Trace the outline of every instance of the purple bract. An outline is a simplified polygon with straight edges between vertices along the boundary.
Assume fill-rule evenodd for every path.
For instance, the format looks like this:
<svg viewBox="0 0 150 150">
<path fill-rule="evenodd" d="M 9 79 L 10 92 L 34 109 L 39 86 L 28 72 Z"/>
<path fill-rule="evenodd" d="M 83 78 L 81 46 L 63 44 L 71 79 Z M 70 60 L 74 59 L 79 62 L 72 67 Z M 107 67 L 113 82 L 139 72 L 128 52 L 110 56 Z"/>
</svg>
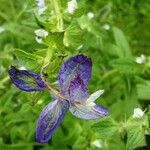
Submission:
<svg viewBox="0 0 150 150">
<path fill-rule="evenodd" d="M 99 90 L 94 93 L 90 95 L 88 90 L 87 85 L 90 80 L 91 76 L 92 64 L 91 59 L 81 54 L 82 55 L 77 55 L 73 57 L 72 57 L 62 64 L 58 77 L 58 79 L 60 87 L 60 92 L 54 92 L 57 90 L 52 89 L 46 82 L 41 80 L 43 79 L 37 74 L 33 72 L 24 70 L 19 70 L 12 66 L 10 70 L 9 69 L 9 74 L 12 82 L 20 89 L 26 91 L 41 91 L 45 89 L 46 87 L 52 92 L 53 90 L 54 101 L 50 102 L 42 111 L 40 115 L 37 123 L 36 134 L 36 140 L 39 142 L 43 143 L 48 142 L 57 128 L 69 109 L 71 113 L 78 118 L 87 120 L 98 119 L 104 116 L 108 115 L 108 113 L 107 109 L 101 106 L 96 104 L 95 101 L 103 92 L 103 90 Z"/>
<path fill-rule="evenodd" d="M 84 84 L 87 85 L 91 78 L 91 74 L 92 64 L 91 59 L 81 54 L 82 55 L 77 55 L 73 57 L 72 57 L 62 64 L 58 77 L 58 80 L 60 85 L 60 89 L 63 94 L 68 94 L 68 90 L 70 85 L 70 82 L 74 80 L 77 76 L 80 76 L 81 79 Z"/>
<path fill-rule="evenodd" d="M 42 111 L 38 120 L 37 127 L 36 137 L 37 141 L 43 143 L 48 142 L 48 140 L 49 140 L 64 117 L 69 108 L 69 104 L 68 101 L 60 100 L 59 99 L 57 100 L 57 99 L 47 105 Z"/>
<path fill-rule="evenodd" d="M 17 88 L 21 89 L 21 90 L 30 92 L 35 91 L 41 91 L 45 89 L 46 87 L 46 85 L 42 80 L 40 76 L 40 75 L 30 71 L 24 70 L 20 70 L 13 66 L 12 65 L 9 71 L 8 70 L 10 78 L 13 84 L 15 84 Z"/>
</svg>

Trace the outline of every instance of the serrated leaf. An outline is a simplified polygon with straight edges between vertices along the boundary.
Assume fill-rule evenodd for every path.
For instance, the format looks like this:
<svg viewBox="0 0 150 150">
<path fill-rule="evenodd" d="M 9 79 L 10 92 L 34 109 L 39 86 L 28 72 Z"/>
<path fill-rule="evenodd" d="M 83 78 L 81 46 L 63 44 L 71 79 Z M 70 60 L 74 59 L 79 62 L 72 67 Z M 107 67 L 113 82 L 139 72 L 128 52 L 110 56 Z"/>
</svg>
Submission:
<svg viewBox="0 0 150 150">
<path fill-rule="evenodd" d="M 59 51 L 62 50 L 64 45 L 63 44 L 63 37 L 64 33 L 50 33 L 48 37 L 45 39 L 45 43 L 48 45 L 52 52 L 54 49 L 59 49 Z"/>
<path fill-rule="evenodd" d="M 84 32 L 80 27 L 77 22 L 73 22 L 65 31 L 63 41 L 64 45 L 68 47 L 69 46 L 75 47 L 75 48 L 83 43 L 84 39 Z"/>
<path fill-rule="evenodd" d="M 111 65 L 115 68 L 122 73 L 133 74 L 137 74 L 141 73 L 141 71 L 143 68 L 137 64 L 131 59 L 126 59 L 128 58 L 125 59 L 121 58 L 123 59 L 119 59 L 111 61 L 110 64 Z"/>
<path fill-rule="evenodd" d="M 139 127 L 130 127 L 127 132 L 127 141 L 126 148 L 127 150 L 131 150 L 136 148 L 139 147 L 147 145 L 146 144 L 146 142 L 144 132 L 141 128 L 140 130 Z"/>
<path fill-rule="evenodd" d="M 73 17 L 81 17 L 85 12 L 85 8 L 83 6 L 82 8 L 76 9 L 73 15 Z"/>
<path fill-rule="evenodd" d="M 117 129 L 117 124 L 112 118 L 108 117 L 107 118 L 103 118 L 97 123 L 92 126 L 93 129 L 98 133 L 99 133 L 100 137 L 103 138 L 108 138 L 106 139 L 111 138 L 112 135 L 116 132 L 117 132 L 118 128 Z"/>
<path fill-rule="evenodd" d="M 30 69 L 34 69 L 40 66 L 38 65 L 41 64 L 42 64 L 43 58 L 44 57 L 38 56 L 39 55 L 29 53 L 19 49 L 16 49 L 14 52 L 14 53 L 16 56 L 19 62 L 21 63 L 26 67 Z"/>
</svg>

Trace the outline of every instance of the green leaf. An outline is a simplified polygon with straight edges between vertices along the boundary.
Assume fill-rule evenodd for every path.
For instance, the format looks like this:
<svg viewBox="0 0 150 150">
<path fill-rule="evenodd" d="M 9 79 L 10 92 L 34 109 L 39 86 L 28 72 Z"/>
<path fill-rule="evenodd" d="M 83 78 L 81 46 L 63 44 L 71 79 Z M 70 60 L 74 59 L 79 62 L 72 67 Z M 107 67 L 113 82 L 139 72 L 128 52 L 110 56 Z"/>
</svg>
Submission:
<svg viewBox="0 0 150 150">
<path fill-rule="evenodd" d="M 137 84 L 137 86 L 138 98 L 142 100 L 142 99 L 145 100 L 150 100 L 150 81 L 146 80 L 144 81 L 146 82 L 142 84 L 142 83 Z"/>
<path fill-rule="evenodd" d="M 43 59 L 43 57 L 39 56 L 38 55 L 29 53 L 19 49 L 16 49 L 14 52 L 20 64 L 21 62 L 26 67 L 30 69 L 35 69 L 39 67 L 39 65 L 42 65 Z"/>
<path fill-rule="evenodd" d="M 51 48 L 51 54 L 55 48 L 56 49 L 62 50 L 64 46 L 63 43 L 63 39 L 64 33 L 63 32 L 61 33 L 50 33 L 49 35 L 45 40 L 45 42 L 49 48 L 50 50 Z"/>
<path fill-rule="evenodd" d="M 80 27 L 76 21 L 74 21 L 65 31 L 64 35 L 63 42 L 66 47 L 72 46 L 72 47 L 76 48 L 83 43 L 84 39 L 84 32 Z"/>
<path fill-rule="evenodd" d="M 126 146 L 123 140 L 121 139 L 119 134 L 117 135 L 112 136 L 109 140 L 106 141 L 105 139 L 105 144 L 106 142 L 105 147 L 104 149 L 107 150 L 126 150 Z"/>
<path fill-rule="evenodd" d="M 126 146 L 127 150 L 129 150 L 134 149 L 138 147 L 145 146 L 146 144 L 145 134 L 148 133 L 149 128 L 149 124 L 148 117 L 149 116 L 145 115 L 141 118 L 134 118 L 130 117 L 127 122 L 126 126 L 127 128 L 126 127 L 127 131 L 127 142 Z"/>
<path fill-rule="evenodd" d="M 118 128 L 117 129 L 117 124 L 112 118 L 108 117 L 104 118 L 102 118 L 99 122 L 94 124 L 92 127 L 98 134 L 99 132 L 100 137 L 103 138 L 111 138 L 112 135 L 116 132 L 117 132 Z"/>
<path fill-rule="evenodd" d="M 145 134 L 144 136 L 144 131 L 138 127 L 132 127 L 128 129 L 127 134 L 127 142 L 126 146 L 127 150 L 131 150 L 137 148 L 138 147 L 145 146 L 146 145 Z"/>
<path fill-rule="evenodd" d="M 121 59 L 112 60 L 110 63 L 111 67 L 112 66 L 116 69 L 122 73 L 129 74 L 137 74 L 141 73 L 142 69 L 143 69 L 142 66 L 140 66 L 135 62 L 131 59 L 125 58 L 123 58 Z"/>
<path fill-rule="evenodd" d="M 128 42 L 122 31 L 118 28 L 117 27 L 113 27 L 113 32 L 115 40 L 117 46 L 119 47 L 120 51 L 118 51 L 118 56 L 119 54 L 120 58 L 126 57 L 130 58 L 132 55 Z"/>
</svg>

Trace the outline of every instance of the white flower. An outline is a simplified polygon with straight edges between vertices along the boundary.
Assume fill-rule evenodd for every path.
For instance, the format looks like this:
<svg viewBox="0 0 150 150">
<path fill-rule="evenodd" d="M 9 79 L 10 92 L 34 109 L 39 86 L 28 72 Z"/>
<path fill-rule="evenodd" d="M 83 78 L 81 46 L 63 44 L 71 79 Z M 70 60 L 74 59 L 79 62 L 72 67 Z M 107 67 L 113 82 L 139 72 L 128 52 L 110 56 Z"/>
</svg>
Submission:
<svg viewBox="0 0 150 150">
<path fill-rule="evenodd" d="M 141 54 L 140 56 L 136 58 L 136 62 L 139 64 L 144 64 L 146 60 L 146 59 L 145 55 Z"/>
<path fill-rule="evenodd" d="M 35 35 L 39 37 L 47 37 L 49 33 L 45 30 L 43 29 L 39 29 L 35 30 Z"/>
<path fill-rule="evenodd" d="M 94 141 L 91 143 L 92 146 L 97 148 L 102 149 L 103 148 L 103 144 L 102 140 L 98 139 Z"/>
<path fill-rule="evenodd" d="M 88 11 L 87 16 L 90 21 L 94 16 L 94 13 L 90 12 L 89 13 Z"/>
<path fill-rule="evenodd" d="M 36 36 L 35 39 L 37 42 L 37 43 L 42 44 L 43 42 L 42 38 L 46 38 L 48 35 L 49 34 L 46 30 L 42 29 L 38 29 L 34 31 Z"/>
<path fill-rule="evenodd" d="M 135 107 L 134 112 L 132 116 L 134 118 L 140 118 L 144 116 L 144 110 L 143 112 L 140 108 L 136 108 Z"/>
<path fill-rule="evenodd" d="M 35 39 L 37 43 L 42 44 L 43 42 L 42 38 L 36 36 Z"/>
<path fill-rule="evenodd" d="M 103 27 L 105 30 L 109 30 L 110 29 L 110 25 L 108 24 L 104 24 Z"/>
<path fill-rule="evenodd" d="M 6 29 L 0 26 L 0 33 L 4 32 L 5 30 Z"/>
<path fill-rule="evenodd" d="M 38 14 L 41 15 L 47 8 L 45 5 L 45 0 L 35 0 L 37 1 L 38 9 Z"/>
<path fill-rule="evenodd" d="M 76 0 L 72 0 L 68 2 L 67 12 L 71 14 L 75 13 L 74 12 L 77 8 L 78 7 L 77 4 Z"/>
</svg>

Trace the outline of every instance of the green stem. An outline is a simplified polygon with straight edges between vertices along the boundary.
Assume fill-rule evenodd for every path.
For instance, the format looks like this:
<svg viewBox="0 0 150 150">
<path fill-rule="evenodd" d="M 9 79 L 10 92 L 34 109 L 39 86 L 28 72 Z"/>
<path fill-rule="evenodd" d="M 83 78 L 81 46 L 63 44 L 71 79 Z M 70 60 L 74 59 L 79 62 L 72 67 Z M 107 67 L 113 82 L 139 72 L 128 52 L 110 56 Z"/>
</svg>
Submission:
<svg viewBox="0 0 150 150">
<path fill-rule="evenodd" d="M 57 97 L 58 97 L 63 100 L 67 100 L 62 94 L 53 88 L 48 84 L 46 82 L 47 88 L 47 89 Z"/>
<path fill-rule="evenodd" d="M 53 4 L 55 13 L 57 17 L 57 27 L 60 32 L 64 31 L 63 30 L 63 19 L 61 13 L 59 4 L 58 0 L 51 0 L 52 4 Z"/>
</svg>

